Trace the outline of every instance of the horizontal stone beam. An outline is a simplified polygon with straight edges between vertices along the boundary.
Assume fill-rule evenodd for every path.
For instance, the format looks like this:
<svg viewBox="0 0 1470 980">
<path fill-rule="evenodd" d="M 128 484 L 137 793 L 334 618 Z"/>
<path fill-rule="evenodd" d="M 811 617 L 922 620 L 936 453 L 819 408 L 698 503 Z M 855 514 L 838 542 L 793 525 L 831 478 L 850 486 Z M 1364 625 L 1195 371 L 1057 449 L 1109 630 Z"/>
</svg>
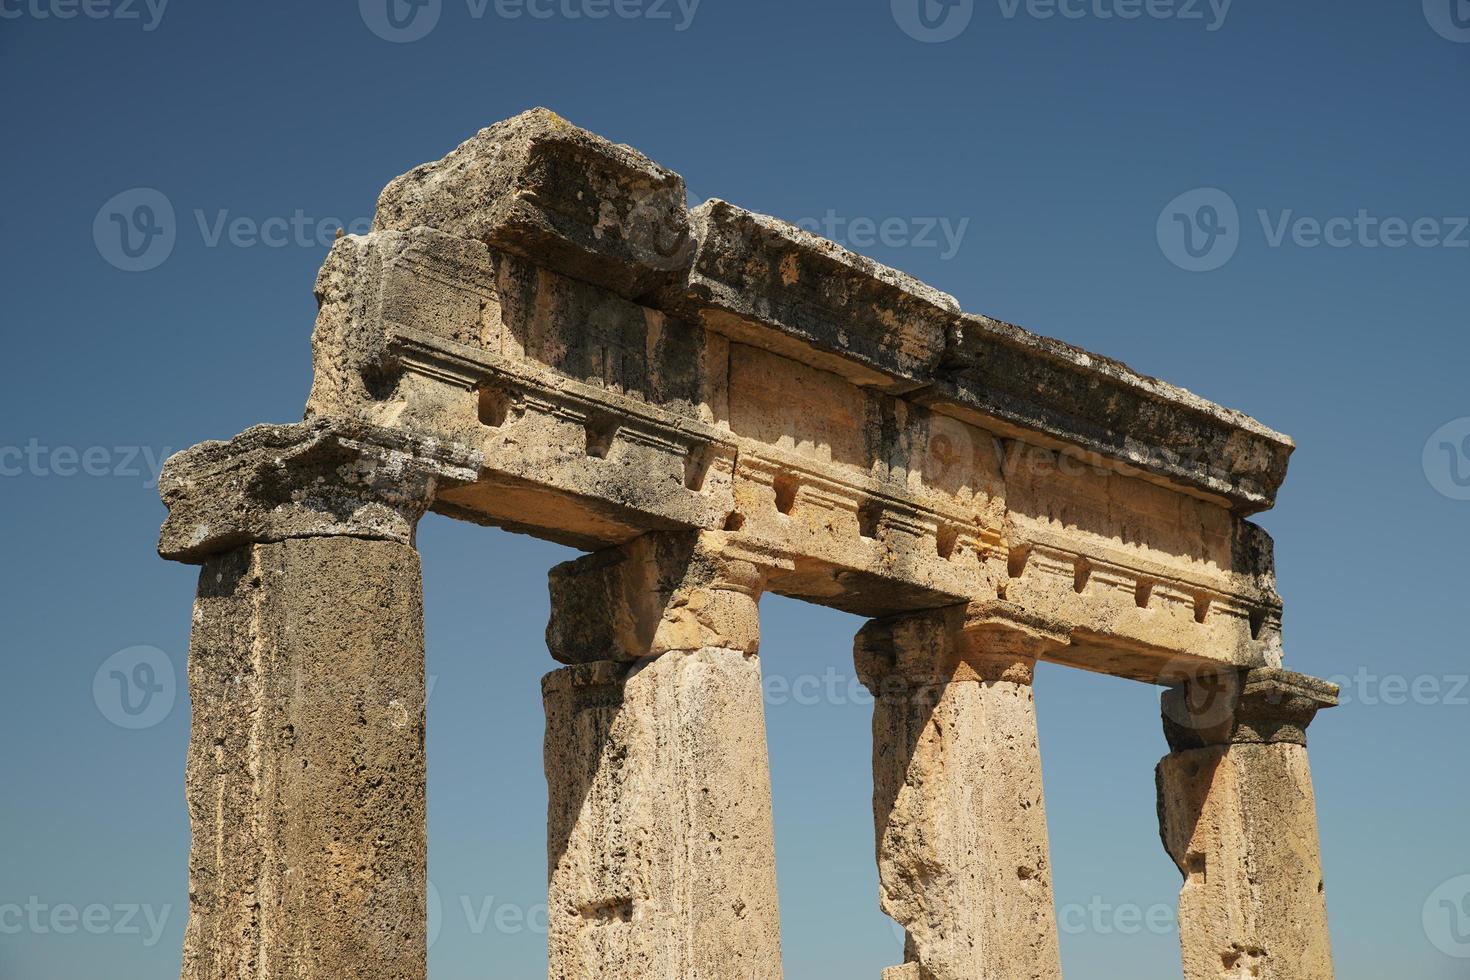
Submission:
<svg viewBox="0 0 1470 980">
<path fill-rule="evenodd" d="M 874 618 L 984 600 L 1007 600 L 1065 625 L 1072 641 L 1047 656 L 1086 668 L 1169 684 L 1209 669 L 1280 665 L 1280 609 L 1269 537 L 1242 515 L 1271 501 L 1291 443 L 1250 420 L 1085 352 L 962 311 L 951 297 L 792 226 L 715 200 L 687 211 L 678 177 L 541 109 L 487 129 L 438 162 L 418 168 L 384 190 L 375 232 L 339 239 L 320 273 L 309 418 L 390 432 L 469 462 L 476 471 L 436 477 L 430 506 L 453 517 L 523 531 L 595 552 L 653 532 L 715 532 L 757 560 L 767 589 Z"/>
<path fill-rule="evenodd" d="M 1190 492 L 1221 499 L 1243 515 L 1269 508 L 1285 475 L 1293 442 L 1248 417 L 1107 359 L 984 316 L 963 315 L 954 299 L 899 272 L 777 219 L 713 199 L 691 213 L 685 208 L 683 179 L 632 150 L 578 129 L 549 111 L 539 108 L 484 130 L 442 160 L 419 167 L 390 184 L 379 201 L 375 229 L 404 231 L 421 226 L 480 241 L 577 280 L 594 283 L 735 338 L 749 340 L 865 384 L 905 394 L 939 412 L 1036 436 L 1098 454 Z"/>
<path fill-rule="evenodd" d="M 1294 442 L 1242 413 L 1211 403 L 1182 388 L 1136 373 L 1125 364 L 984 316 L 964 315 L 954 324 L 935 385 L 915 395 L 917 401 L 939 410 L 1077 447 L 1186 488 L 1223 498 L 1244 515 L 1270 508 L 1284 479 Z"/>
<path fill-rule="evenodd" d="M 713 199 L 691 212 L 697 251 L 685 290 L 666 302 L 688 318 L 722 333 L 817 365 L 858 382 L 900 394 L 929 384 L 943 358 L 949 331 L 960 310 L 957 300 L 908 276 L 786 222 Z"/>
</svg>

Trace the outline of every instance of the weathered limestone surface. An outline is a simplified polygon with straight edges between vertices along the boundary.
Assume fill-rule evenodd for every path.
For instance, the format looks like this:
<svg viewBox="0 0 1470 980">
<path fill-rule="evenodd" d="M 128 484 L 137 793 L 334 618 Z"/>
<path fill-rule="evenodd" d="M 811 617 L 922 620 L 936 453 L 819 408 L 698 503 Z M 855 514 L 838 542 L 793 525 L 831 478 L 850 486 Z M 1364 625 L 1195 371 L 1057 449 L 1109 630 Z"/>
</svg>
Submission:
<svg viewBox="0 0 1470 980">
<path fill-rule="evenodd" d="M 194 840 L 190 860 L 190 906 L 182 973 L 185 980 L 237 980 L 241 977 L 302 980 L 421 980 L 425 975 L 426 881 L 423 642 L 419 561 L 406 544 L 335 536 L 248 545 L 207 558 L 201 573 L 190 651 L 189 682 L 194 714 L 186 786 Z"/>
<path fill-rule="evenodd" d="M 380 196 L 374 229 L 405 231 L 422 225 L 536 259 L 565 273 L 635 298 L 676 280 L 688 269 L 693 254 L 683 180 L 627 146 L 616 145 L 576 127 L 546 109 L 536 109 L 483 130 L 440 161 L 420 166 L 393 181 Z"/>
<path fill-rule="evenodd" d="M 547 632 L 549 650 L 556 659 L 569 664 L 608 660 L 638 660 L 673 650 L 686 651 L 708 648 L 730 649 L 753 656 L 758 652 L 759 636 L 756 603 L 763 586 L 763 573 L 751 556 L 732 545 L 725 533 L 650 533 L 620 548 L 607 549 L 555 567 L 549 575 L 553 609 Z"/>
<path fill-rule="evenodd" d="M 698 246 L 683 302 L 690 316 L 735 339 L 805 360 L 817 351 L 824 369 L 900 393 L 930 379 L 944 351 L 947 331 L 960 309 L 953 297 L 791 224 L 714 199 L 694 210 L 689 217 Z"/>
<path fill-rule="evenodd" d="M 1036 657 L 1067 640 L 1053 625 L 1000 602 L 871 622 L 859 635 L 855 648 L 860 676 L 874 694 L 874 803 L 882 908 L 906 931 L 905 966 L 884 976 L 925 980 L 1061 980 L 1032 683 Z"/>
<path fill-rule="evenodd" d="M 413 529 L 439 487 L 475 479 L 480 459 L 474 452 L 369 426 L 355 420 L 318 419 L 294 425 L 257 425 L 229 442 L 205 442 L 169 457 L 160 476 L 160 492 L 169 510 L 158 549 L 165 558 L 192 563 L 248 542 L 272 542 L 311 536 L 346 535 L 412 544 Z"/>
<path fill-rule="evenodd" d="M 715 200 L 687 212 L 680 178 L 541 109 L 483 131 L 441 161 L 413 170 L 384 191 L 374 233 L 340 239 L 319 276 L 316 373 L 308 415 L 353 418 L 484 455 L 479 477 L 437 495 L 439 511 L 598 550 L 656 530 L 726 530 L 779 561 L 769 589 L 875 617 L 997 597 L 1041 610 L 1075 628 L 1068 663 L 1140 679 L 1169 681 L 1202 665 L 1279 666 L 1281 624 L 1268 537 L 1244 516 L 1271 504 L 1292 443 L 1254 421 L 1105 359 L 960 310 L 952 297 L 783 222 Z"/>
<path fill-rule="evenodd" d="M 170 458 L 160 486 L 170 510 L 159 549 L 170 558 L 202 564 L 191 639 L 189 675 L 193 717 L 186 784 L 194 840 L 190 861 L 190 913 L 182 968 L 184 980 L 423 980 L 426 954 L 425 701 L 421 570 L 412 542 L 414 526 L 439 486 L 475 476 L 478 460 L 460 451 L 352 421 L 319 420 L 292 426 L 258 426 L 228 443 L 206 443 Z"/>
<path fill-rule="evenodd" d="M 1185 878 L 1180 897 L 1181 939 L 1186 980 L 1250 977 L 1265 980 L 1331 980 L 1333 973 L 1313 791 L 1305 744 L 1305 729 L 1318 709 L 1337 703 L 1335 686 L 1284 671 L 1264 670 L 1176 689 L 1165 694 L 1164 719 L 1174 752 L 1162 760 L 1157 771 L 1162 840 Z"/>
<path fill-rule="evenodd" d="M 555 656 L 575 665 L 551 672 L 542 683 L 547 717 L 545 759 L 549 791 L 549 960 L 552 979 L 676 977 L 694 980 L 772 980 L 781 976 L 779 918 L 756 614 L 759 580 L 753 564 L 718 553 L 719 535 L 652 535 L 610 553 L 596 554 L 553 570 L 553 616 L 547 633 Z"/>
<path fill-rule="evenodd" d="M 907 929 L 906 962 L 883 973 L 890 980 L 1052 980 L 1059 972 L 1031 680 L 1037 658 L 1178 688 L 1164 700 L 1171 755 L 1158 766 L 1163 841 L 1187 877 L 1180 901 L 1187 976 L 1327 980 L 1331 972 L 1304 728 L 1332 690 L 1285 671 L 1271 537 L 1246 518 L 1272 505 L 1294 445 L 1264 425 L 1116 362 L 961 309 L 953 297 L 786 223 L 715 199 L 690 211 L 679 175 L 539 108 L 491 127 L 385 188 L 371 234 L 339 238 L 321 270 L 306 422 L 261 427 L 175 455 L 162 474 L 164 557 L 203 565 L 190 667 L 196 711 L 187 790 L 195 830 L 186 980 L 423 980 L 424 914 L 422 630 L 414 526 L 426 510 L 545 537 L 592 553 L 553 571 L 549 649 L 566 666 L 545 678 L 552 978 L 779 978 L 779 933 L 755 605 L 766 590 L 869 616 L 855 653 L 875 706 L 875 805 L 883 908 Z"/>
</svg>

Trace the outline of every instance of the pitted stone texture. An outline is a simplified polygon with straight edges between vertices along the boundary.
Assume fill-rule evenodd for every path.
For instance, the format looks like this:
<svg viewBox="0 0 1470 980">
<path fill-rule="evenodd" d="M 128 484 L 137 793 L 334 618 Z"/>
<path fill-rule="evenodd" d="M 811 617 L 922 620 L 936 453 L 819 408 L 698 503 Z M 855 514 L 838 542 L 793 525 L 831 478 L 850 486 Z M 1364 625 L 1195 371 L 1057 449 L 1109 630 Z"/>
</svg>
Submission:
<svg viewBox="0 0 1470 980">
<path fill-rule="evenodd" d="M 1267 430 L 1112 362 L 959 312 L 952 298 L 780 221 L 713 201 L 697 210 L 698 260 L 666 287 L 633 300 L 562 261 L 580 227 L 543 229 L 562 246 L 494 247 L 447 220 L 454 233 L 404 221 L 337 242 L 318 285 L 317 375 L 308 414 L 341 415 L 485 453 L 478 479 L 437 494 L 434 507 L 451 516 L 534 534 L 593 552 L 651 531 L 722 528 L 785 564 L 768 579 L 771 589 L 873 618 L 996 595 L 1081 628 L 1067 662 L 1117 675 L 1174 684 L 1176 667 L 1280 665 L 1280 615 L 1268 538 L 1243 519 L 1232 473 L 1260 482 L 1255 462 L 1280 455 Z M 511 122 L 404 184 L 462 178 L 501 149 L 537 146 L 513 180 L 536 182 L 599 140 L 538 115 Z M 609 163 L 606 197 L 615 212 L 644 179 Z M 543 209 L 562 192 L 539 190 L 520 204 Z M 1194 447 L 1204 447 L 1211 473 L 1192 470 Z"/>
<path fill-rule="evenodd" d="M 417 402 L 434 391 L 400 391 L 402 371 L 429 372 L 433 381 L 475 387 L 495 373 L 493 367 L 554 369 L 560 381 L 572 379 L 633 400 L 659 406 L 681 418 L 709 422 L 705 332 L 600 287 L 551 271 L 521 257 L 424 226 L 405 231 L 381 231 L 338 239 L 319 273 L 316 291 L 319 308 L 313 342 L 317 370 L 307 415 L 358 415 L 383 424 L 408 423 L 427 434 L 474 432 L 480 423 L 472 407 L 466 419 L 440 419 Z"/>
<path fill-rule="evenodd" d="M 441 487 L 475 480 L 481 458 L 476 452 L 353 421 L 322 418 L 291 425 L 258 425 L 227 442 L 205 442 L 169 457 L 160 478 L 160 493 L 169 512 L 162 530 L 158 552 L 167 559 L 194 563 L 243 545 L 314 536 L 345 535 L 411 544 L 415 525 Z"/>
<path fill-rule="evenodd" d="M 1271 507 L 1295 443 L 1244 414 L 1207 401 L 1182 388 L 1139 373 L 1122 363 L 988 317 L 968 314 L 957 319 L 945 351 L 945 366 L 936 379 L 942 382 L 919 396 L 920 401 L 948 404 L 1117 460 L 1139 471 L 1223 497 L 1240 513 L 1247 514 Z"/>
<path fill-rule="evenodd" d="M 881 980 L 930 980 L 918 963 L 909 963 L 903 965 L 886 968 L 881 972 Z"/>
<path fill-rule="evenodd" d="M 546 109 L 537 108 L 483 130 L 439 161 L 421 166 L 389 183 L 379 198 L 374 228 L 404 231 L 422 225 L 526 256 L 568 276 L 602 285 L 632 299 L 682 280 L 693 257 L 683 179 L 629 147 L 615 144 L 575 126 Z"/>
<path fill-rule="evenodd" d="M 219 571 L 238 553 L 280 575 L 240 575 L 201 608 L 200 660 L 226 665 L 204 681 L 189 792 L 196 823 L 196 912 L 186 965 L 205 977 L 422 977 L 422 852 L 399 821 L 422 822 L 422 735 L 359 744 L 343 723 L 377 724 L 379 709 L 354 693 L 328 707 L 249 692 L 251 662 L 274 679 L 343 674 L 349 687 L 409 660 L 418 617 L 355 565 L 325 586 L 295 572 L 401 553 L 425 507 L 602 551 L 556 573 L 550 645 L 571 667 L 548 677 L 547 773 L 552 785 L 553 970 L 564 976 L 763 977 L 780 971 L 754 606 L 762 587 L 878 617 L 988 597 L 1004 599 L 865 630 L 858 663 L 875 692 L 875 780 L 884 907 L 909 930 L 908 963 L 886 973 L 903 980 L 1055 977 L 1056 947 L 1029 679 L 1038 655 L 1125 676 L 1177 684 L 1201 666 L 1219 670 L 1280 664 L 1280 614 L 1269 539 L 1242 516 L 1272 504 L 1292 443 L 1256 422 L 1104 359 L 959 309 L 950 297 L 783 223 L 715 201 L 690 217 L 680 177 L 540 110 L 495 126 L 384 190 L 375 233 L 340 240 L 322 271 L 309 424 L 253 429 L 229 444 L 207 443 L 172 459 L 162 485 L 170 510 L 160 551 Z M 1159 769 L 1166 842 L 1191 867 L 1218 856 L 1233 869 L 1298 859 L 1298 872 L 1239 905 L 1239 888 L 1190 912 L 1185 954 L 1239 973 L 1282 955 L 1273 909 L 1310 932 L 1305 843 L 1284 858 L 1251 810 L 1256 797 L 1292 810 L 1294 839 L 1307 840 L 1304 726 L 1329 692 L 1261 674 L 1232 696 L 1226 721 L 1169 734 L 1179 752 Z M 370 840 L 351 807 L 360 798 L 391 811 L 388 837 Z M 1217 753 L 1225 781 L 1204 788 L 1182 759 Z M 419 957 L 344 939 L 350 921 L 368 935 L 401 937 Z M 1284 972 L 1314 980 L 1309 952 Z M 239 703 L 211 692 L 232 682 L 247 694 Z M 322 860 L 318 832 L 341 845 Z"/>
<path fill-rule="evenodd" d="M 987 600 L 876 620 L 864 627 L 855 644 L 855 656 L 860 675 L 867 680 L 905 690 L 914 685 L 934 685 L 968 681 L 1007 681 L 1029 685 L 1033 681 L 1035 660 L 1069 644 L 1069 636 L 1061 624 L 1004 601 Z"/>
<path fill-rule="evenodd" d="M 1338 685 L 1310 676 L 1276 668 L 1259 668 L 1247 671 L 1202 676 L 1168 690 L 1162 695 L 1161 706 L 1166 736 L 1172 749 L 1178 751 L 1221 745 L 1258 743 L 1262 744 L 1289 743 L 1307 745 L 1306 730 L 1319 710 L 1338 704 Z"/>
<path fill-rule="evenodd" d="M 194 836 L 189 865 L 190 914 L 183 955 L 183 980 L 239 980 L 243 977 L 302 980 L 422 980 L 425 976 L 426 883 L 423 632 L 419 560 L 413 549 L 399 543 L 337 536 L 248 546 L 209 558 L 201 572 L 188 665 L 193 717 L 186 791 Z"/>
<path fill-rule="evenodd" d="M 382 232 L 338 238 L 318 274 L 315 287 L 318 313 L 312 339 L 314 374 L 306 416 L 359 416 L 372 421 L 391 422 L 391 401 L 401 368 L 393 343 L 399 333 L 408 330 L 469 345 L 482 345 L 499 338 L 501 310 L 495 286 L 497 274 L 496 256 L 483 243 L 422 227 L 403 232 Z M 381 420 L 372 418 L 376 411 L 388 407 Z"/>
<path fill-rule="evenodd" d="M 969 613 L 963 608 L 872 622 L 860 632 L 855 651 L 860 676 L 874 694 L 874 798 L 881 907 L 906 930 L 905 964 L 883 975 L 904 980 L 1059 980 L 1061 975 L 1031 677 L 1035 654 L 1058 638 L 1035 623 L 1001 631 L 1004 610 L 993 606 Z"/>
<path fill-rule="evenodd" d="M 548 646 L 554 658 L 570 664 L 609 660 L 630 661 L 673 651 L 717 647 L 753 654 L 758 650 L 759 630 L 756 606 L 761 587 L 761 573 L 754 563 L 727 548 L 723 532 L 653 532 L 622 546 L 598 552 L 555 567 L 549 577 L 553 609 L 547 631 Z"/>
<path fill-rule="evenodd" d="M 421 227 L 344 237 L 336 243 L 318 280 L 319 313 L 313 340 L 317 371 L 306 414 L 347 417 L 484 453 L 486 465 L 475 483 L 451 490 L 435 502 L 442 513 L 541 535 L 584 550 L 597 550 L 652 528 L 720 527 L 733 508 L 731 485 L 735 451 L 727 432 L 712 424 L 712 366 L 726 361 L 725 349 L 707 350 L 705 331 L 610 292 L 477 242 Z"/>
<path fill-rule="evenodd" d="M 836 358 L 820 365 L 848 375 L 862 368 L 858 378 L 900 391 L 925 383 L 940 361 L 949 325 L 959 310 L 957 300 L 913 278 L 779 219 L 745 210 L 715 198 L 694 209 L 690 218 L 699 244 L 684 301 L 708 326 L 757 345 L 790 352 L 793 341 Z"/>
<path fill-rule="evenodd" d="M 1185 878 L 1180 897 L 1181 942 L 1186 980 L 1220 980 L 1244 976 L 1257 980 L 1331 980 L 1333 973 L 1313 791 L 1305 746 L 1288 742 L 1235 744 L 1177 752 L 1164 758 L 1157 769 L 1161 839 Z"/>
<path fill-rule="evenodd" d="M 542 682 L 547 716 L 545 759 L 549 791 L 549 976 L 554 980 L 644 980 L 651 977 L 697 980 L 777 980 L 781 975 L 779 919 L 759 660 L 738 650 L 706 648 L 635 662 L 581 664 L 552 672 Z"/>
</svg>

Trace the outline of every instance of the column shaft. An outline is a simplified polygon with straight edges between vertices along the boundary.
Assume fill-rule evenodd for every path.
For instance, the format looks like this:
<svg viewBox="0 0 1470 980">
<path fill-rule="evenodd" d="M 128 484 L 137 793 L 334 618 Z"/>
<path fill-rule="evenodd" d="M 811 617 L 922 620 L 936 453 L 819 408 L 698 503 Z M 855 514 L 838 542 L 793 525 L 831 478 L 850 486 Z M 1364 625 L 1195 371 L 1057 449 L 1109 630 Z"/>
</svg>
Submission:
<svg viewBox="0 0 1470 980">
<path fill-rule="evenodd" d="M 1160 762 L 1156 772 L 1162 842 L 1185 878 L 1180 895 L 1181 946 L 1186 980 L 1215 980 L 1238 977 L 1256 980 L 1331 980 L 1333 974 L 1315 806 L 1304 732 L 1316 709 L 1336 701 L 1330 685 L 1278 670 L 1259 670 L 1219 685 L 1180 689 L 1165 696 L 1165 721 L 1174 751 Z"/>
<path fill-rule="evenodd" d="M 550 974 L 551 979 L 676 977 L 694 980 L 780 978 L 781 972 L 769 780 L 758 661 L 737 650 L 673 652 L 634 665 L 605 663 L 564 668 L 549 674 L 543 686 L 547 713 L 546 767 L 550 792 Z"/>
<path fill-rule="evenodd" d="M 184 980 L 237 980 L 241 977 L 301 980 L 414 980 L 425 977 L 425 897 L 426 879 L 423 634 L 420 566 L 417 553 L 404 543 L 325 536 L 246 546 L 209 558 L 202 568 L 188 666 L 194 718 L 187 769 L 187 795 L 193 833 L 190 867 L 191 906 L 183 959 Z"/>
<path fill-rule="evenodd" d="M 553 571 L 553 617 L 548 632 L 556 656 L 574 664 L 548 674 L 543 683 L 547 722 L 545 756 L 549 793 L 549 975 L 552 980 L 675 978 L 679 980 L 780 980 L 781 960 L 770 787 L 756 622 L 756 569 L 711 556 L 718 540 L 651 536 L 626 548 L 593 555 Z"/>
<path fill-rule="evenodd" d="M 1031 682 L 1040 633 L 973 628 L 977 621 L 962 608 L 872 623 L 858 637 L 859 671 L 874 694 L 874 805 L 882 908 L 906 931 L 905 965 L 884 973 L 894 980 L 1057 980 L 1060 969 L 1034 703 Z"/>
</svg>

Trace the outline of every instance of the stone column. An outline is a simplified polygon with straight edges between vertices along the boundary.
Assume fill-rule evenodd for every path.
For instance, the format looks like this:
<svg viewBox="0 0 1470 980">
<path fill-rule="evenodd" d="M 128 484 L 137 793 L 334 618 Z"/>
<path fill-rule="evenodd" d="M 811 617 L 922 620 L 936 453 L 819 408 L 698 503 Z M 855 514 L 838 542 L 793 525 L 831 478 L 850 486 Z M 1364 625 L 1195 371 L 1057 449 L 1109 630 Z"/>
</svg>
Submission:
<svg viewBox="0 0 1470 980">
<path fill-rule="evenodd" d="M 555 658 L 570 665 L 546 675 L 543 686 L 546 715 L 545 763 L 549 789 L 549 977 L 553 980 L 663 980 L 777 980 L 782 976 L 769 774 L 758 649 L 757 602 L 763 579 L 757 565 L 730 552 L 721 533 L 655 533 L 560 566 L 551 573 L 552 611 L 547 640 Z"/>
<path fill-rule="evenodd" d="M 887 980 L 1059 980 L 1060 966 L 1032 685 L 1036 657 L 1069 641 L 1060 627 L 1006 603 L 994 601 L 872 621 L 858 635 L 854 653 L 861 679 L 874 694 L 874 798 L 881 909 L 906 929 L 905 965 L 884 971 Z"/>
<path fill-rule="evenodd" d="M 442 482 L 474 479 L 476 460 L 358 425 L 322 422 L 255 427 L 228 443 L 204 443 L 169 459 L 160 489 L 170 510 L 159 549 L 165 557 L 203 565 L 194 609 L 188 671 L 193 715 L 186 784 L 193 838 L 190 860 L 190 912 L 183 957 L 183 980 L 424 980 L 426 968 L 425 711 L 421 577 L 412 529 Z"/>
<path fill-rule="evenodd" d="M 1156 768 L 1162 842 L 1185 878 L 1180 897 L 1181 942 L 1186 980 L 1246 978 L 1253 980 L 1331 980 L 1333 975 L 1313 791 L 1307 757 L 1305 730 L 1319 708 L 1336 705 L 1336 685 L 1276 668 L 1264 668 L 1191 682 L 1163 694 L 1164 725 L 1172 751 Z"/>
</svg>

